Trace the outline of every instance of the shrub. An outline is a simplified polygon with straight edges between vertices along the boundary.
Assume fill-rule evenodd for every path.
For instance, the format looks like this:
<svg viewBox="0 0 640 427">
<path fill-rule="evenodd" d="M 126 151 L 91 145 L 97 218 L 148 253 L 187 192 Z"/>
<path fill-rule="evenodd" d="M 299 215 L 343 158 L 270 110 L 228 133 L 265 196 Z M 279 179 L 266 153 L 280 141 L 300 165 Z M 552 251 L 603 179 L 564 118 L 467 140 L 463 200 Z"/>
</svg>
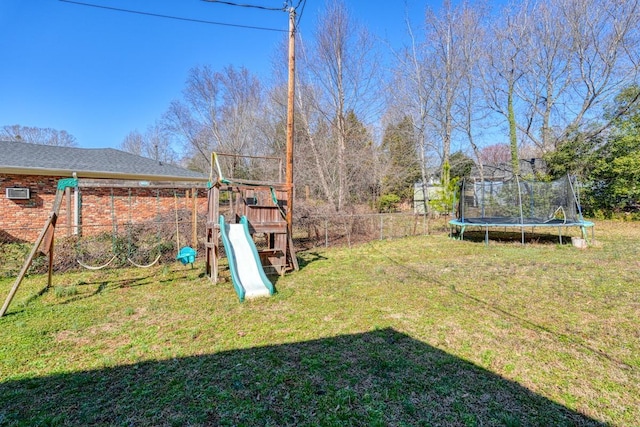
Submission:
<svg viewBox="0 0 640 427">
<path fill-rule="evenodd" d="M 381 196 L 378 200 L 377 205 L 378 212 L 393 212 L 397 211 L 397 207 L 401 200 L 400 196 L 396 194 L 390 193 L 392 194 L 385 194 Z"/>
</svg>

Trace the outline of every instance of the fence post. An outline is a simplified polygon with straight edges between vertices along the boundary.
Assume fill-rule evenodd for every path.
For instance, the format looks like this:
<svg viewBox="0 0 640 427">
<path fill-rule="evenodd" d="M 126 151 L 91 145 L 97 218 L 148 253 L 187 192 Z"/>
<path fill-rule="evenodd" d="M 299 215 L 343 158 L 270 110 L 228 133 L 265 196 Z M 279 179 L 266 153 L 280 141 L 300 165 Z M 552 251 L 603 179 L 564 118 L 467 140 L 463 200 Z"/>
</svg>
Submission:
<svg viewBox="0 0 640 427">
<path fill-rule="evenodd" d="M 383 214 L 380 214 L 380 240 L 383 240 L 383 218 L 384 218 Z"/>
<path fill-rule="evenodd" d="M 424 235 L 428 235 L 429 234 L 428 223 L 428 218 L 426 212 L 423 217 L 423 223 L 424 231 Z"/>
<path fill-rule="evenodd" d="M 325 247 L 328 247 L 328 221 L 329 220 L 325 219 Z"/>
</svg>

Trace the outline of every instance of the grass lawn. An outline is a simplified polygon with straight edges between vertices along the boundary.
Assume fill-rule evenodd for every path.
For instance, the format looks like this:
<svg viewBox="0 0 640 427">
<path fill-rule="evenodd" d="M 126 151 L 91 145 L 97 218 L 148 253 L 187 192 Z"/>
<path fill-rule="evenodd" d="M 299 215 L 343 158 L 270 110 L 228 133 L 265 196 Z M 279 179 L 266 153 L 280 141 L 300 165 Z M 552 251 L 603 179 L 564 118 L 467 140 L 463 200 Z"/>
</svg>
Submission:
<svg viewBox="0 0 640 427">
<path fill-rule="evenodd" d="M 276 296 L 239 303 L 228 278 L 215 285 L 203 277 L 203 264 L 191 269 L 177 263 L 148 269 L 106 270 L 55 275 L 53 288 L 43 291 L 46 276 L 31 276 L 23 282 L 7 315 L 0 319 L 0 425 L 67 425 L 392 426 L 587 426 L 591 425 L 640 426 L 640 223 L 597 222 L 595 244 L 585 250 L 555 243 L 528 244 L 493 242 L 455 241 L 442 234 L 374 242 L 346 248 L 330 248 L 299 253 L 301 270 L 276 280 Z M 13 280 L 0 279 L 0 298 L 4 301 Z"/>
</svg>

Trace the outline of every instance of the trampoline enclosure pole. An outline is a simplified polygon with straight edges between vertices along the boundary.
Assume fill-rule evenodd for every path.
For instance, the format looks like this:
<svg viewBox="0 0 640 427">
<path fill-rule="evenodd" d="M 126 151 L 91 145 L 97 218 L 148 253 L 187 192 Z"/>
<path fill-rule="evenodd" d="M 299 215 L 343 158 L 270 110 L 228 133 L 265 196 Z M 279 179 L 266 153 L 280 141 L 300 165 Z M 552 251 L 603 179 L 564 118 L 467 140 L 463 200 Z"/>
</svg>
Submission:
<svg viewBox="0 0 640 427">
<path fill-rule="evenodd" d="M 521 239 L 523 245 L 525 243 L 524 234 L 524 227 L 523 212 L 522 201 L 522 197 L 519 178 L 517 174 L 516 176 L 516 180 L 518 196 L 518 201 L 520 214 L 521 234 Z"/>
</svg>

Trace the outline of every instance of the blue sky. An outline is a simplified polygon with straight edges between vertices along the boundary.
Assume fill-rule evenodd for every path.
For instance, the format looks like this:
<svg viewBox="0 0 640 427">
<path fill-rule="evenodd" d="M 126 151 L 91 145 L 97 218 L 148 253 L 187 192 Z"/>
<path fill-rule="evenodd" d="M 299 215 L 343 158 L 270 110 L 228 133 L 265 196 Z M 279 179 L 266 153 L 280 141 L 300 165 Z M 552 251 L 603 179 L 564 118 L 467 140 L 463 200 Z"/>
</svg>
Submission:
<svg viewBox="0 0 640 427">
<path fill-rule="evenodd" d="M 75 136 L 80 147 L 117 147 L 128 133 L 136 129 L 143 132 L 163 114 L 172 100 L 180 98 L 188 70 L 198 65 L 210 65 L 217 70 L 229 65 L 244 66 L 265 80 L 269 79 L 277 49 L 286 35 L 288 17 L 286 13 L 229 6 L 196 0 L 76 0 L 80 2 L 181 18 L 270 28 L 283 31 L 264 31 L 162 18 L 85 6 L 57 0 L 1 0 L 0 5 L 0 100 L 0 126 L 15 124 L 64 130 Z M 415 0 L 346 0 L 353 17 L 382 39 L 389 40 L 392 46 L 399 48 L 406 34 L 404 22 L 406 11 L 419 23 L 428 2 Z M 309 35 L 326 0 L 307 0 L 301 21 L 301 33 Z M 238 2 L 280 7 L 283 0 L 239 0 Z M 431 1 L 432 6 L 440 5 L 440 1 Z"/>
</svg>

